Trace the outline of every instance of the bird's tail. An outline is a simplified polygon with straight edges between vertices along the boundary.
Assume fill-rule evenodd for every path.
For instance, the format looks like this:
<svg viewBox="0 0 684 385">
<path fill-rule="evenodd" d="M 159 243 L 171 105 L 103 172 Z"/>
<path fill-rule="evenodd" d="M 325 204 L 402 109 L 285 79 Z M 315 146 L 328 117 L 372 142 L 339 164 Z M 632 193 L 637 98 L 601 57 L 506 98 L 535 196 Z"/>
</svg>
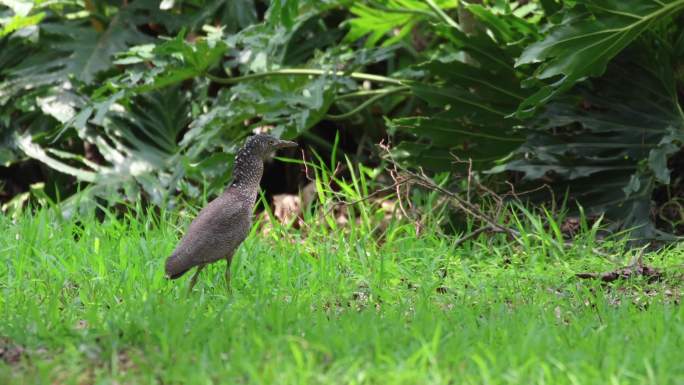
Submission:
<svg viewBox="0 0 684 385">
<path fill-rule="evenodd" d="M 175 279 L 179 278 L 194 266 L 186 260 L 185 260 L 174 253 L 169 257 L 167 259 L 165 263 L 165 270 L 167 278 L 171 279 Z"/>
</svg>

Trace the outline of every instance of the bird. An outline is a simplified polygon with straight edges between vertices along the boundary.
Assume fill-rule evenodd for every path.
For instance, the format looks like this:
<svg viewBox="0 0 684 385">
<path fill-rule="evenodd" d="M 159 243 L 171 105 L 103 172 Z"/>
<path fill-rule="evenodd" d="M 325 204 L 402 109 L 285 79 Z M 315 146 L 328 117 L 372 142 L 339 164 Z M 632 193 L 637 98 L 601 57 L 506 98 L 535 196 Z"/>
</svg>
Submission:
<svg viewBox="0 0 684 385">
<path fill-rule="evenodd" d="M 252 214 L 264 168 L 264 160 L 278 149 L 297 146 L 296 142 L 278 139 L 268 134 L 257 134 L 248 137 L 243 146 L 236 154 L 231 182 L 221 195 L 207 204 L 194 219 L 170 256 L 166 259 L 165 266 L 166 277 L 172 280 L 178 279 L 191 269 L 197 267 L 189 286 L 189 294 L 195 285 L 199 274 L 208 264 L 224 259 L 227 263 L 225 275 L 226 285 L 230 290 L 230 267 L 232 258 L 236 250 L 250 232 L 252 221 Z"/>
</svg>

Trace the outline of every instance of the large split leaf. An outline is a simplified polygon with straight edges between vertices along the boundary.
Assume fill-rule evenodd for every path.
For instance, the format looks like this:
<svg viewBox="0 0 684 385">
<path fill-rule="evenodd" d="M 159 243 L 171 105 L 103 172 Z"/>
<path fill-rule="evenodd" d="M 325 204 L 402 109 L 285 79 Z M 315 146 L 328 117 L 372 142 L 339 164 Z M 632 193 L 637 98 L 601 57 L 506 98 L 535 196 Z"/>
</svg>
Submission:
<svg viewBox="0 0 684 385">
<path fill-rule="evenodd" d="M 129 82 L 123 86 L 134 86 L 132 92 L 147 92 L 178 84 L 186 80 L 193 79 L 204 74 L 210 68 L 216 65 L 224 54 L 227 48 L 223 41 L 217 38 L 213 39 L 202 38 L 192 43 L 185 40 L 185 35 L 181 33 L 173 39 L 152 48 L 150 52 L 142 51 L 135 51 L 123 61 L 127 63 L 138 63 L 143 69 L 128 71 L 126 80 Z M 144 69 L 150 62 L 154 64 L 154 68 L 150 70 Z M 147 54 L 151 57 L 146 58 Z"/>
<path fill-rule="evenodd" d="M 567 10 L 561 23 L 553 27 L 544 39 L 527 47 L 517 61 L 517 65 L 532 63 L 541 63 L 530 82 L 535 81 L 555 80 L 552 84 L 544 85 L 521 104 L 518 112 L 520 116 L 527 115 L 559 94 L 571 88 L 575 83 L 584 78 L 602 75 L 609 62 L 639 36 L 661 21 L 670 19 L 684 8 L 684 0 L 578 0 L 574 8 Z"/>
<path fill-rule="evenodd" d="M 395 150 L 395 158 L 419 165 L 435 171 L 442 171 L 465 167 L 465 162 L 471 161 L 474 169 L 486 169 L 518 147 L 524 140 L 524 134 L 521 130 L 521 121 L 511 116 L 520 102 L 526 98 L 528 92 L 520 87 L 518 76 L 513 67 L 514 48 L 501 48 L 489 37 L 483 34 L 468 36 L 454 29 L 448 29 L 443 32 L 457 48 L 468 54 L 467 62 L 456 55 L 457 59 L 433 60 L 418 68 L 433 76 L 431 81 L 414 84 L 411 91 L 426 102 L 429 110 L 422 116 L 394 120 L 391 125 L 398 131 L 411 134 L 415 140 L 402 142 Z"/>
<path fill-rule="evenodd" d="M 137 32 L 124 15 L 118 15 L 113 18 L 105 31 L 99 33 L 82 21 L 56 24 L 46 22 L 40 26 L 41 30 L 51 38 L 44 39 L 31 56 L 6 72 L 7 79 L 4 83 L 0 98 L 6 95 L 12 95 L 27 89 L 35 89 L 42 86 L 67 81 L 71 77 L 86 83 L 92 83 L 98 73 L 111 67 L 114 53 L 125 50 L 128 46 L 146 41 L 145 36 Z"/>
<path fill-rule="evenodd" d="M 591 214 L 606 214 L 618 227 L 635 229 L 632 235 L 639 238 L 657 236 L 651 217 L 651 196 L 656 183 L 669 183 L 669 171 L 667 167 L 667 157 L 679 149 L 684 142 L 684 120 L 674 88 L 675 84 L 668 60 L 646 64 L 627 60 L 650 51 L 642 46 L 611 65 L 604 76 L 592 82 L 592 87 L 580 87 L 575 91 L 548 104 L 545 112 L 530 122 L 530 127 L 535 131 L 519 149 L 516 158 L 493 171 L 513 170 L 523 172 L 526 179 L 550 183 L 561 197 L 567 191 L 571 200 L 580 202 Z"/>
<path fill-rule="evenodd" d="M 191 137 L 200 136 L 210 125 L 220 128 L 240 123 L 249 118 L 255 122 L 253 126 L 271 126 L 273 134 L 278 136 L 293 137 L 309 128 L 323 118 L 331 104 L 334 91 L 334 81 L 325 77 L 317 77 L 312 79 L 300 77 L 278 77 L 269 79 L 265 81 L 250 81 L 236 85 L 219 97 L 216 104 L 206 115 L 201 117 L 191 125 L 191 129 L 182 141 L 186 143 Z"/>
<path fill-rule="evenodd" d="M 193 185 L 210 179 L 209 192 L 215 192 L 224 187 L 230 173 L 230 162 L 238 144 L 252 130 L 258 128 L 269 130 L 273 135 L 293 137 L 309 128 L 323 118 L 332 103 L 336 80 L 325 76 L 308 77 L 304 76 L 265 78 L 245 81 L 216 90 L 217 96 L 209 98 L 209 80 L 203 76 L 226 55 L 237 57 L 236 61 L 227 63 L 226 68 L 244 73 L 280 66 L 284 60 L 292 60 L 290 39 L 302 31 L 308 17 L 301 17 L 290 30 L 265 24 L 250 27 L 239 34 L 225 37 L 220 28 L 206 27 L 207 35 L 189 41 L 183 33 L 160 44 L 147 44 L 134 47 L 117 55 L 116 64 L 125 66 L 125 72 L 115 77 L 93 92 L 89 101 L 79 106 L 80 110 L 69 118 L 58 136 L 77 133 L 79 138 L 98 150 L 104 164 L 98 170 L 97 178 L 83 179 L 90 166 L 75 154 L 64 151 L 58 156 L 49 157 L 52 149 L 34 138 L 33 148 L 41 148 L 47 156 L 34 152 L 35 158 L 60 171 L 95 185 L 86 190 L 89 197 L 120 197 L 122 192 L 129 198 L 142 193 L 159 205 L 166 202 L 170 193 L 180 188 L 187 196 L 197 196 L 200 192 Z M 298 51 L 296 60 L 304 60 L 313 53 Z"/>
</svg>

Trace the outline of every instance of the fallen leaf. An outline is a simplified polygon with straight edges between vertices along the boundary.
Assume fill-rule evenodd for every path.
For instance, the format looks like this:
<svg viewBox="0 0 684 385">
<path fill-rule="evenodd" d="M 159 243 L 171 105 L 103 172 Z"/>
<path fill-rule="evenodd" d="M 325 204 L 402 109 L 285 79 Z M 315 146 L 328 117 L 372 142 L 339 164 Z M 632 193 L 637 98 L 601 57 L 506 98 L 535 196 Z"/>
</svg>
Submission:
<svg viewBox="0 0 684 385">
<path fill-rule="evenodd" d="M 662 273 L 658 269 L 637 263 L 629 266 L 623 267 L 613 271 L 601 273 L 577 273 L 576 276 L 583 279 L 599 279 L 604 282 L 612 282 L 618 279 L 627 279 L 640 276 L 647 278 L 650 283 L 658 280 L 662 277 Z"/>
<path fill-rule="evenodd" d="M 290 224 L 296 219 L 300 217 L 302 212 L 301 207 L 301 202 L 299 196 L 291 194 L 280 194 L 273 196 L 274 216 L 283 224 Z"/>
</svg>

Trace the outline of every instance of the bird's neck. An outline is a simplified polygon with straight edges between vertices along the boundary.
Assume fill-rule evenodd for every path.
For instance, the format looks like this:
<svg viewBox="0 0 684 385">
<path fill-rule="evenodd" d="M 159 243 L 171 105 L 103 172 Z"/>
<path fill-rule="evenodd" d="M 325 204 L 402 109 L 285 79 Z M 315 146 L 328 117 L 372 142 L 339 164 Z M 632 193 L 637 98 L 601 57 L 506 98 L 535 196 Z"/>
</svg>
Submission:
<svg viewBox="0 0 684 385">
<path fill-rule="evenodd" d="M 233 173 L 233 179 L 230 185 L 229 190 L 237 191 L 239 193 L 255 200 L 257 195 L 264 167 L 263 160 L 259 157 L 251 154 L 243 149 L 238 152 L 238 153 L 235 159 Z"/>
</svg>

